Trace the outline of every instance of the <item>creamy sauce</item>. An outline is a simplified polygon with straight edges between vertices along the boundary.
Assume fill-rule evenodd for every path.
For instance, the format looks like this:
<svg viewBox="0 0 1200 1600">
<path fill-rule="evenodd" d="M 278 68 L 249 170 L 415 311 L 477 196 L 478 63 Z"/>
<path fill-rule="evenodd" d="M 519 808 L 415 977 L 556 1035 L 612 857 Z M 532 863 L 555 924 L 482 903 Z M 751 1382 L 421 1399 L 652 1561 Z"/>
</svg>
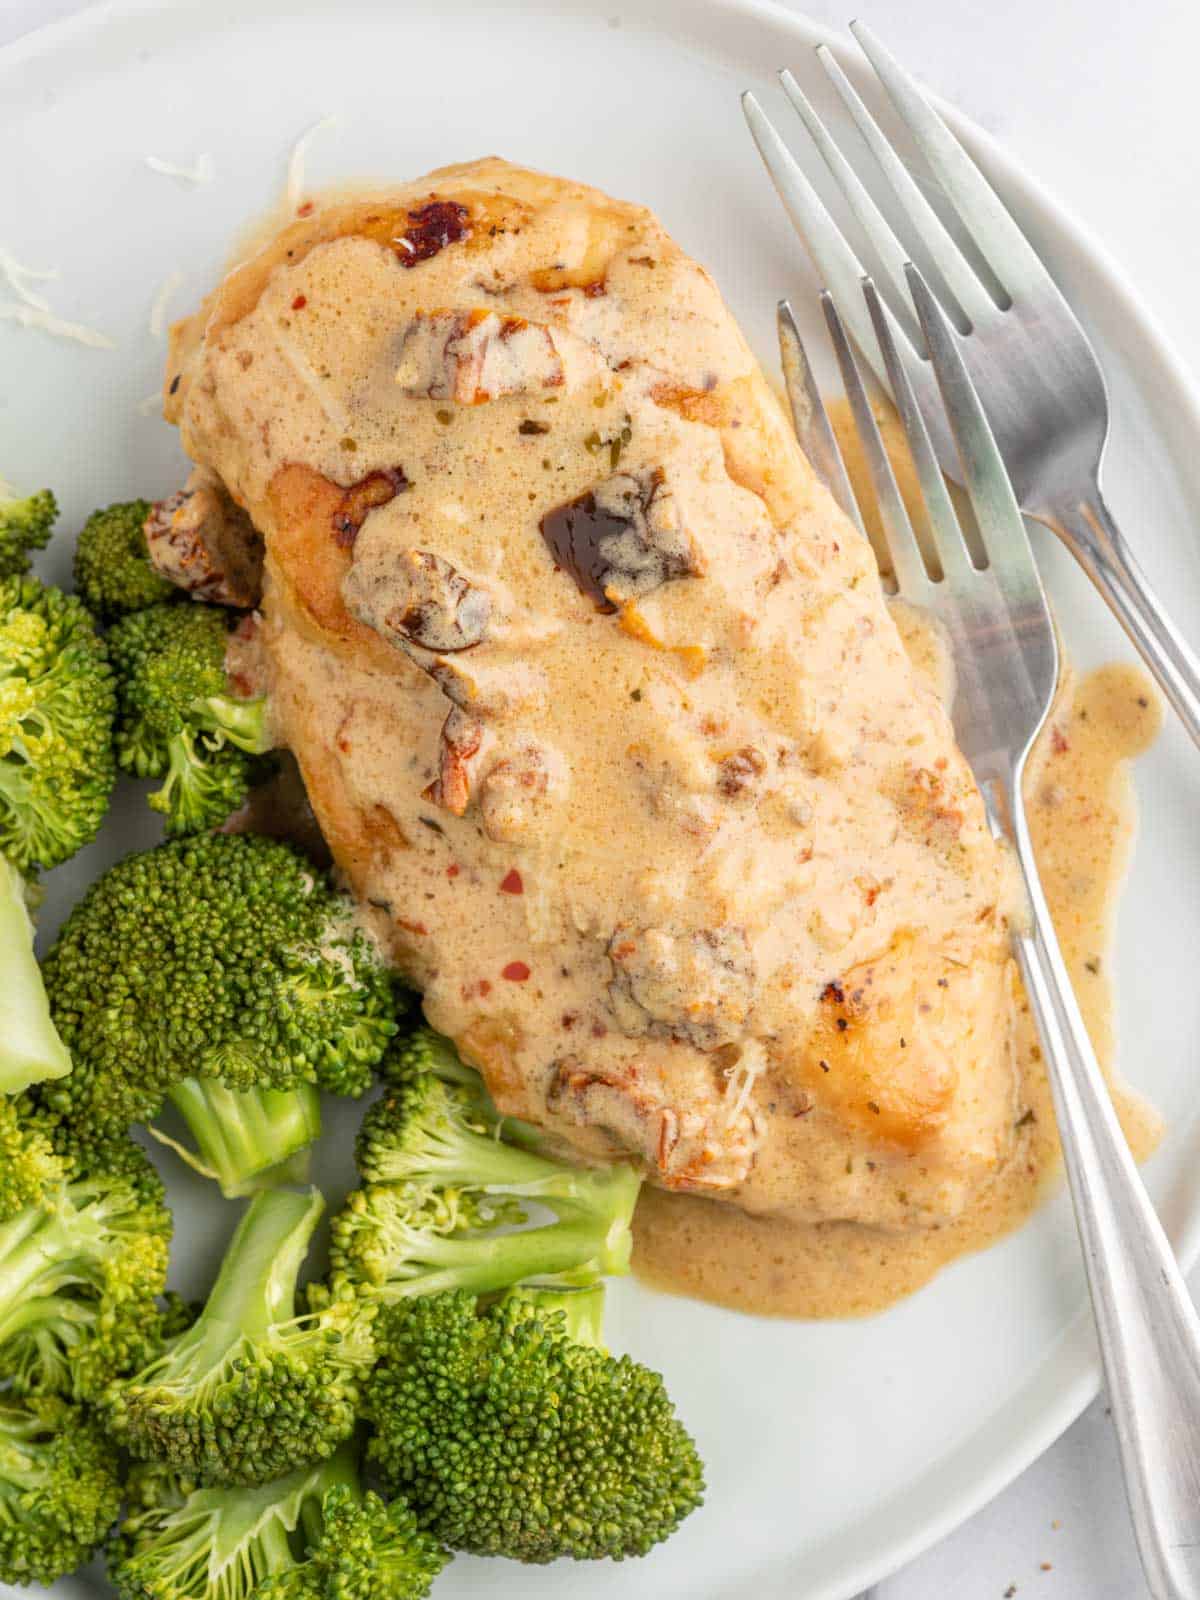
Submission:
<svg viewBox="0 0 1200 1600">
<path fill-rule="evenodd" d="M 273 713 L 336 861 L 423 995 L 426 1013 L 484 1073 L 503 1110 L 536 1120 L 584 1157 L 633 1157 L 668 1197 L 648 1196 L 639 1228 L 641 1264 L 658 1275 L 690 1229 L 689 1291 L 794 1315 L 880 1304 L 911 1285 L 865 1265 L 887 1251 L 943 1258 L 982 1236 L 981 1216 L 1030 1189 L 1049 1119 L 1030 1078 L 1006 934 L 1013 884 L 940 701 L 946 664 L 909 615 L 886 605 L 871 552 L 820 487 L 713 283 L 647 212 L 570 183 L 484 160 L 368 200 L 318 205 L 249 258 L 172 337 L 166 404 L 189 452 L 249 514 L 267 546 L 261 636 Z M 751 1213 L 797 1250 L 832 1250 L 858 1289 L 787 1296 L 750 1264 Z"/>
<path fill-rule="evenodd" d="M 951 1260 L 987 1246 L 1027 1220 L 1059 1173 L 1061 1160 L 1050 1091 L 1035 1028 L 1023 995 L 1018 995 L 1016 1033 L 1021 1105 L 1016 1121 L 1017 1148 L 992 1185 L 984 1189 L 959 1217 L 932 1229 L 901 1234 L 850 1223 L 802 1225 L 748 1215 L 693 1198 L 644 1189 L 636 1220 L 635 1272 L 656 1287 L 763 1315 L 825 1319 L 874 1313 L 921 1287 Z M 1131 1147 L 1139 1161 L 1151 1154 L 1162 1132 L 1157 1113 L 1116 1077 L 1111 963 L 1116 909 L 1133 842 L 1137 813 L 1129 764 L 1152 743 L 1162 722 L 1161 700 L 1142 669 L 1114 663 L 1078 679 L 1068 670 L 1027 770 L 1024 794 L 1041 877 L 1078 1000 Z M 953 669 L 936 627 L 919 612 L 896 601 L 892 612 L 915 667 L 946 702 L 952 693 Z M 878 537 L 877 513 L 847 409 L 831 409 L 851 481 L 873 541 Z M 920 495 L 892 407 L 877 400 L 876 412 L 903 496 L 919 528 Z"/>
</svg>

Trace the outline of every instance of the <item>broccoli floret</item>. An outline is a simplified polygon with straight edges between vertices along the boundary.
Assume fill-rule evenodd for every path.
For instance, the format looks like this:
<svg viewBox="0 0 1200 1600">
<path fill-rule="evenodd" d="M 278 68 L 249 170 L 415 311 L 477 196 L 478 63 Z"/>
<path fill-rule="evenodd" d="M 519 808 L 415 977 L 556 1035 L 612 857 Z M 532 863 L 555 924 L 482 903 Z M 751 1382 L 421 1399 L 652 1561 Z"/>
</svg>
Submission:
<svg viewBox="0 0 1200 1600">
<path fill-rule="evenodd" d="M 0 491 L 0 579 L 23 575 L 30 570 L 30 551 L 43 549 L 48 542 L 57 516 L 57 504 L 52 491 L 42 490 L 23 498 L 10 498 Z"/>
<path fill-rule="evenodd" d="M 110 1552 L 109 1571 L 121 1600 L 423 1600 L 447 1558 L 431 1536 L 417 1529 L 412 1512 L 399 1500 L 389 1506 L 360 1487 L 355 1448 L 347 1444 L 328 1460 L 256 1488 L 199 1487 L 152 1466 L 135 1469 L 131 1485 L 131 1508 Z"/>
<path fill-rule="evenodd" d="M 289 845 L 259 836 L 209 834 L 127 857 L 96 881 L 68 918 L 42 967 L 53 1018 L 75 1062 L 70 1075 L 40 1093 L 79 1128 L 120 1129 L 156 1118 L 165 1098 L 178 1108 L 199 1148 L 198 1165 L 233 1195 L 266 1183 L 319 1133 L 319 1108 L 312 1085 L 346 1096 L 363 1093 L 395 1029 L 391 979 L 375 947 L 354 923 L 352 904 Z"/>
<path fill-rule="evenodd" d="M 372 1307 L 337 1299 L 316 1314 L 295 1315 L 296 1280 L 324 1205 L 318 1191 L 271 1190 L 257 1195 L 249 1204 L 227 1250 L 210 1297 L 195 1323 L 134 1376 L 114 1384 L 103 1399 L 104 1413 L 114 1438 L 140 1459 L 158 1459 L 176 1471 L 224 1484 L 260 1484 L 302 1465 L 331 1455 L 354 1429 L 360 1379 L 373 1360 Z"/>
<path fill-rule="evenodd" d="M 142 1365 L 155 1350 L 160 1322 L 156 1301 L 164 1285 L 172 1226 L 161 1183 L 142 1151 L 127 1139 L 64 1155 L 64 1177 L 39 1200 L 0 1222 L 0 1386 L 8 1379 L 19 1396 L 61 1395 L 75 1401 L 95 1399 L 113 1377 Z"/>
<path fill-rule="evenodd" d="M 0 1223 L 47 1200 L 52 1189 L 63 1181 L 66 1169 L 53 1147 L 51 1140 L 24 1103 L 0 1094 Z"/>
<path fill-rule="evenodd" d="M 74 561 L 75 588 L 94 615 L 103 623 L 111 623 L 118 618 L 168 600 L 177 593 L 170 581 L 161 575 L 151 564 L 144 525 L 152 509 L 151 502 L 142 499 L 114 504 L 92 513 L 78 535 Z"/>
<path fill-rule="evenodd" d="M 617 1359 L 571 1336 L 563 1309 L 541 1310 L 535 1297 L 512 1295 L 481 1311 L 472 1295 L 454 1292 L 395 1306 L 381 1315 L 376 1329 L 381 1358 L 366 1388 L 365 1411 L 376 1427 L 368 1452 L 387 1486 L 409 1499 L 422 1525 L 451 1548 L 539 1563 L 562 1557 L 582 1559 L 644 1555 L 702 1502 L 703 1472 L 694 1443 L 676 1416 L 659 1375 L 626 1357 Z M 595 1314 L 586 1308 L 572 1318 L 572 1331 L 590 1338 Z"/>
<path fill-rule="evenodd" d="M 0 1396 L 0 1582 L 48 1584 L 86 1564 L 118 1517 L 122 1495 L 117 1451 L 94 1420 L 80 1408 L 51 1397 L 22 1403 Z"/>
<path fill-rule="evenodd" d="M 393 1087 L 366 1113 L 356 1152 L 366 1185 L 348 1197 L 344 1210 L 333 1220 L 331 1253 L 336 1280 L 384 1303 L 459 1287 L 479 1294 L 495 1292 L 524 1281 L 583 1283 L 629 1270 L 631 1221 L 641 1179 L 627 1163 L 593 1170 L 563 1163 L 533 1148 L 514 1147 L 497 1136 L 508 1128 L 498 1120 L 478 1077 L 456 1059 L 445 1058 L 448 1043 L 423 1029 L 406 1048 L 412 1061 L 431 1061 L 439 1052 L 439 1072 L 416 1070 Z M 501 1226 L 538 1221 L 538 1212 L 550 1214 L 539 1225 L 501 1232 Z"/>
<path fill-rule="evenodd" d="M 82 601 L 29 577 L 0 579 L 0 851 L 22 870 L 52 867 L 68 859 L 95 836 L 105 815 L 115 776 L 112 744 L 115 692 L 106 650 Z"/>
<path fill-rule="evenodd" d="M 388 1503 L 372 1492 L 363 1493 L 356 1480 L 338 1483 L 327 1489 L 318 1512 L 314 1502 L 302 1512 L 302 1525 L 309 1540 L 305 1560 L 266 1579 L 255 1591 L 253 1600 L 423 1600 L 449 1557 L 434 1538 L 419 1528 L 415 1514 L 401 1498 Z"/>
<path fill-rule="evenodd" d="M 42 976 L 33 950 L 34 930 L 27 903 L 27 886 L 16 868 L 0 854 L 0 1095 L 19 1093 L 35 1082 L 64 1077 L 71 1069 L 71 1059 L 51 1019 Z"/>
<path fill-rule="evenodd" d="M 265 697 L 239 698 L 224 669 L 230 621 L 228 612 L 220 607 L 167 602 L 127 615 L 109 631 L 108 644 L 117 678 L 118 704 L 115 752 L 121 769 L 141 778 L 165 778 L 164 785 L 150 796 L 150 806 L 166 815 L 166 832 L 174 837 L 218 826 L 244 802 L 249 789 L 266 768 L 259 758 L 272 747 Z"/>
</svg>

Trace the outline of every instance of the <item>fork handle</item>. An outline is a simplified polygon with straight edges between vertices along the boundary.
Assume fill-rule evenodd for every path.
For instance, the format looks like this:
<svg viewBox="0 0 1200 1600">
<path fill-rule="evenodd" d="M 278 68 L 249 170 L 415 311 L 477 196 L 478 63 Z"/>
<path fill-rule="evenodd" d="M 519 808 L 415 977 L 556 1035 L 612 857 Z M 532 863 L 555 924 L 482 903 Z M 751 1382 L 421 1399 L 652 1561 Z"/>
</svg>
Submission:
<svg viewBox="0 0 1200 1600">
<path fill-rule="evenodd" d="M 1060 1136 L 1087 1271 L 1104 1370 L 1137 1541 L 1154 1600 L 1196 1600 L 1200 1595 L 1200 1319 L 1123 1135 L 1070 982 L 1041 887 L 1019 791 L 1019 772 L 1005 788 L 1003 818 L 990 795 L 986 797 L 994 829 L 1011 838 L 1023 874 L 1031 914 L 1028 931 L 1015 934 L 1014 948 L 1048 1062 Z"/>
<path fill-rule="evenodd" d="M 1106 601 L 1148 667 L 1195 744 L 1200 745 L 1200 660 L 1168 617 L 1160 601 L 1156 598 L 1096 485 L 1093 495 L 1076 503 L 1046 511 L 1029 512 L 1052 529 L 1076 557 Z"/>
</svg>

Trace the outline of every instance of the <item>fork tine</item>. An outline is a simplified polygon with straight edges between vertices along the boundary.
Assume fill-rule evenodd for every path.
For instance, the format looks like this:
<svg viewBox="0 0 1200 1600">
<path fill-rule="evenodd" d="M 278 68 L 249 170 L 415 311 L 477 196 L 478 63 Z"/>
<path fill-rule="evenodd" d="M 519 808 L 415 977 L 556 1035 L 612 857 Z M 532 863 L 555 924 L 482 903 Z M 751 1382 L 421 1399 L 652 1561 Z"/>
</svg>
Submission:
<svg viewBox="0 0 1200 1600">
<path fill-rule="evenodd" d="M 801 118 L 812 140 L 846 199 L 878 256 L 896 304 L 907 308 L 907 293 L 903 269 L 910 255 L 901 245 L 887 221 L 830 134 L 789 69 L 783 69 L 779 75 L 780 82 L 790 102 Z"/>
<path fill-rule="evenodd" d="M 868 279 L 863 282 L 863 292 L 874 327 L 902 425 L 919 478 L 932 541 L 944 575 L 949 578 L 969 576 L 973 570 L 958 517 L 952 502 L 909 378 L 895 348 L 886 316 L 875 285 Z"/>
<path fill-rule="evenodd" d="M 835 434 L 811 367 L 789 301 L 785 299 L 778 303 L 777 322 L 783 370 L 795 431 L 802 449 L 840 508 L 858 528 L 863 537 L 867 537 Z"/>
<path fill-rule="evenodd" d="M 973 384 L 962 359 L 953 330 L 918 269 L 910 263 L 907 272 L 909 288 L 926 337 L 933 369 L 960 459 L 963 483 L 971 502 L 989 565 L 1003 591 L 1013 596 L 1032 586 L 1044 607 L 1044 591 L 1026 529 L 1007 472 Z"/>
<path fill-rule="evenodd" d="M 1054 289 L 1053 282 L 1027 240 L 966 151 L 924 97 L 914 81 L 864 23 L 853 22 L 852 31 L 941 186 L 996 277 L 1011 298 L 1036 289 Z"/>
<path fill-rule="evenodd" d="M 908 516 L 841 317 L 830 293 L 822 290 L 821 303 L 876 497 L 887 556 L 901 595 L 918 603 L 932 587 L 921 556 L 916 536 Z"/>
<path fill-rule="evenodd" d="M 813 258 L 822 281 L 846 309 L 846 319 L 852 333 L 863 349 L 870 349 L 871 324 L 859 289 L 864 269 L 807 178 L 751 91 L 742 94 L 743 109 L 751 133 L 795 230 Z M 915 359 L 921 358 L 906 333 L 895 328 L 898 345 Z"/>
<path fill-rule="evenodd" d="M 861 137 L 904 210 L 954 298 L 972 325 L 980 325 L 998 316 L 996 303 L 922 192 L 828 47 L 820 44 L 815 52 L 855 123 Z M 903 262 L 899 270 L 903 278 Z"/>
</svg>

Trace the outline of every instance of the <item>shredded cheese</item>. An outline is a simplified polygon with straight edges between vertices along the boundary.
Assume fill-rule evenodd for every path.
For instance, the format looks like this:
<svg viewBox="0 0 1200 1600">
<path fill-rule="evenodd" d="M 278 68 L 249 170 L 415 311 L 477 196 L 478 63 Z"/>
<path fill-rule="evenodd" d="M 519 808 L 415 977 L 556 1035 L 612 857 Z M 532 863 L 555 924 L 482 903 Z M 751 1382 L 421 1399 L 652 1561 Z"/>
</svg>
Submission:
<svg viewBox="0 0 1200 1600">
<path fill-rule="evenodd" d="M 60 276 L 56 269 L 41 270 L 28 267 L 17 261 L 9 252 L 0 247 L 0 274 L 19 300 L 34 309 L 45 312 L 49 310 L 49 301 L 29 288 L 29 282 L 47 282 L 55 280 Z"/>
<path fill-rule="evenodd" d="M 212 156 L 207 153 L 201 153 L 197 158 L 194 166 L 190 168 L 179 165 L 154 156 L 146 156 L 145 161 L 147 166 L 156 173 L 176 180 L 188 187 L 197 188 L 212 182 L 215 175 L 215 167 Z"/>
<path fill-rule="evenodd" d="M 759 1076 L 766 1066 L 766 1055 L 760 1041 L 750 1039 L 742 1046 L 738 1061 L 730 1068 L 727 1077 L 726 1097 L 733 1092 L 733 1100 L 725 1116 L 725 1127 L 732 1127 L 741 1115 Z"/>
<path fill-rule="evenodd" d="M 161 391 L 157 391 L 144 397 L 136 403 L 136 411 L 143 416 L 148 416 L 152 415 L 161 408 L 162 398 Z"/>
<path fill-rule="evenodd" d="M 329 422 L 341 433 L 349 433 L 351 422 L 348 413 L 338 404 L 304 353 L 288 335 L 284 328 L 277 323 L 273 331 L 277 347 L 296 375 L 317 401 Z"/>
<path fill-rule="evenodd" d="M 11 290 L 16 299 L 0 302 L 0 321 L 8 321 L 97 349 L 114 349 L 114 341 L 92 329 L 59 317 L 51 310 L 49 300 L 29 287 L 31 282 L 56 282 L 60 276 L 57 269 L 35 269 L 22 264 L 6 250 L 0 247 L 0 278 Z"/>
<path fill-rule="evenodd" d="M 115 349 L 115 341 L 93 329 L 81 324 L 63 319 L 50 312 L 23 303 L 0 303 L 0 321 L 11 321 L 27 328 L 39 330 L 52 336 L 75 342 L 94 349 Z"/>
<path fill-rule="evenodd" d="M 153 302 L 149 317 L 149 333 L 154 340 L 161 340 L 166 334 L 166 314 L 168 303 L 184 281 L 184 274 L 177 270 L 169 274 L 160 287 Z"/>
<path fill-rule="evenodd" d="M 337 125 L 337 117 L 329 115 L 316 122 L 297 139 L 289 159 L 285 192 L 285 203 L 289 211 L 294 211 L 301 201 L 305 179 L 305 158 L 308 146 L 315 134 Z"/>
</svg>

